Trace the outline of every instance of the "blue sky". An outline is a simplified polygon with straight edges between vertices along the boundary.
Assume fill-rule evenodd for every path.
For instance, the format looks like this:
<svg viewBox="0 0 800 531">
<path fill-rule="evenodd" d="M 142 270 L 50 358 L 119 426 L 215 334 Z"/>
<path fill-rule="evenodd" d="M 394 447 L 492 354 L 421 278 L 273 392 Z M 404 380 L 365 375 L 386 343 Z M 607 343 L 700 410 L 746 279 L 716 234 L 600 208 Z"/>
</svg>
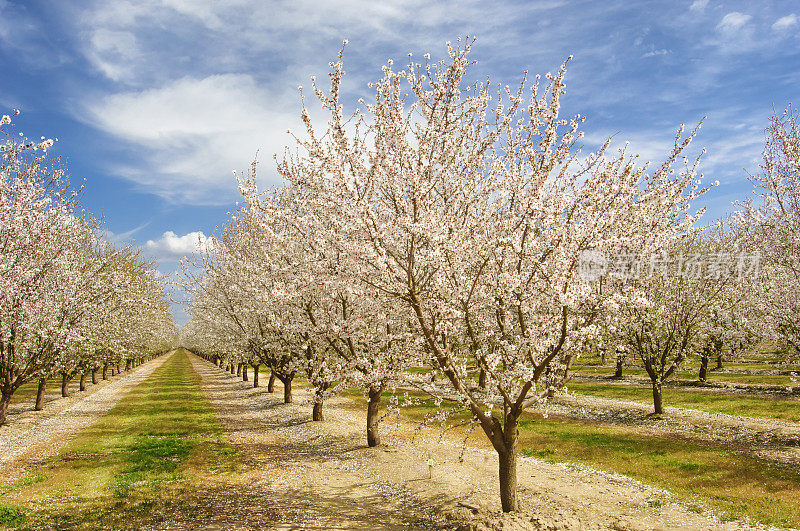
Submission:
<svg viewBox="0 0 800 531">
<path fill-rule="evenodd" d="M 730 210 L 730 203 L 750 193 L 745 170 L 756 171 L 769 115 L 800 99 L 800 5 L 797 1 L 749 2 L 703 0 L 631 1 L 436 2 L 419 0 L 269 1 L 231 0 L 96 1 L 0 1 L 0 108 L 22 110 L 15 126 L 31 137 L 59 137 L 55 152 L 67 158 L 74 184 L 85 183 L 84 206 L 104 218 L 114 237 L 140 244 L 166 275 L 175 270 L 178 258 L 193 249 L 199 231 L 208 236 L 225 221 L 238 196 L 232 171 L 245 169 L 258 151 L 264 183 L 278 184 L 271 157 L 290 141 L 285 130 L 298 128 L 300 104 L 297 90 L 313 74 L 323 79 L 344 38 L 349 40 L 344 62 L 349 76 L 345 88 L 353 98 L 368 94 L 365 83 L 380 76 L 380 67 L 389 57 L 403 63 L 409 53 L 442 57 L 445 42 L 466 35 L 478 36 L 472 56 L 478 63 L 474 74 L 514 84 L 525 69 L 533 74 L 553 71 L 571 53 L 564 112 L 586 114 L 586 149 L 592 149 L 611 134 L 616 145 L 626 142 L 646 160 L 658 160 L 666 151 L 679 124 L 694 124 L 707 115 L 696 146 L 708 148 L 701 167 L 708 179 L 722 182 L 706 199 L 710 219 Z"/>
</svg>

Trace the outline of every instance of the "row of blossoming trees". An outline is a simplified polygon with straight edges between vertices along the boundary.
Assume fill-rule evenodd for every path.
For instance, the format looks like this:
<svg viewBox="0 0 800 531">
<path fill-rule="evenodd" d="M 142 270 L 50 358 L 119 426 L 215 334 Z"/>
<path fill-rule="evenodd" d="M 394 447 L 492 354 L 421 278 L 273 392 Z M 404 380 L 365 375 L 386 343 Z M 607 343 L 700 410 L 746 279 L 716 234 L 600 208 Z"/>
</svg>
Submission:
<svg viewBox="0 0 800 531">
<path fill-rule="evenodd" d="M 695 131 L 679 130 L 661 165 L 641 164 L 624 150 L 612 153 L 607 142 L 595 153 L 583 155 L 577 147 L 583 117 L 564 119 L 559 113 L 566 65 L 556 73 L 512 89 L 479 82 L 468 84 L 470 43 L 448 46 L 448 59 L 434 64 L 428 59 L 397 71 L 390 61 L 374 85 L 375 99 L 346 116 L 339 92 L 344 74 L 341 59 L 331 64 L 329 89 L 314 84 L 313 92 L 329 119 L 321 129 L 304 104 L 305 132 L 277 166 L 287 185 L 264 193 L 256 187 L 256 166 L 239 180 L 243 203 L 200 262 L 186 268 L 186 288 L 190 291 L 192 319 L 183 331 L 183 344 L 224 367 L 267 365 L 284 384 L 286 402 L 291 400 L 291 379 L 302 371 L 314 389 L 314 420 L 321 420 L 323 400 L 337 389 L 361 387 L 367 397 L 367 439 L 370 446 L 379 444 L 378 409 L 384 389 L 407 385 L 456 402 L 470 413 L 498 453 L 501 501 L 505 512 L 517 509 L 516 464 L 519 419 L 525 409 L 544 400 L 568 378 L 571 365 L 581 352 L 604 341 L 624 344 L 640 358 L 651 376 L 659 411 L 661 385 L 687 355 L 716 343 L 715 333 L 728 325 L 739 338 L 745 329 L 740 289 L 753 275 L 618 276 L 585 274 L 585 257 L 668 256 L 683 252 L 728 253 L 741 251 L 739 232 L 756 227 L 740 219 L 701 234 L 691 203 L 706 191 L 687 152 Z M 764 224 L 772 219 L 772 207 L 763 207 Z M 754 245 L 761 240 L 750 234 L 746 240 Z"/>
<path fill-rule="evenodd" d="M 70 189 L 64 167 L 47 153 L 53 141 L 33 142 L 13 134 L 10 116 L 0 118 L 3 137 L 0 141 L 0 394 L 0 425 L 5 424 L 7 408 L 13 394 L 26 382 L 39 382 L 35 409 L 41 409 L 45 383 L 51 378 L 60 377 L 64 396 L 72 378 L 80 374 L 80 388 L 84 391 L 88 375 L 96 384 L 98 370 L 106 379 L 108 367 L 117 372 L 123 362 L 128 368 L 165 348 L 175 340 L 176 331 L 163 287 L 153 267 L 130 248 L 117 248 L 102 239 L 101 227 L 80 209 L 77 192 Z"/>
</svg>

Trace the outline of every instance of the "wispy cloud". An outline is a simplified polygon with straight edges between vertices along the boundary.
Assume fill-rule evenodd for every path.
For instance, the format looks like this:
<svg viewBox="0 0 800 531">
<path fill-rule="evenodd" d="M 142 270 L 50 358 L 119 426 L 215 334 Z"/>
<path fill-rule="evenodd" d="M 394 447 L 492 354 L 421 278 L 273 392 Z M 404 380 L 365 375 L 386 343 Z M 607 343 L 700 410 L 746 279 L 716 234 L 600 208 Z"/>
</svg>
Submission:
<svg viewBox="0 0 800 531">
<path fill-rule="evenodd" d="M 785 55 L 797 41 L 791 3 L 779 1 L 755 12 L 746 1 L 713 2 L 701 0 L 660 4 L 652 10 L 632 10 L 625 0 L 574 3 L 558 0 L 544 2 L 504 1 L 488 5 L 477 0 L 432 2 L 409 0 L 387 3 L 368 0 L 345 0 L 341 2 L 228 0 L 193 2 L 185 0 L 91 1 L 52 4 L 52 15 L 63 27 L 58 46 L 73 54 L 71 67 L 81 74 L 63 85 L 64 106 L 85 125 L 97 131 L 113 149 L 98 153 L 93 163 L 107 174 L 130 181 L 138 191 L 155 194 L 181 205 L 222 205 L 236 200 L 236 188 L 230 171 L 244 169 L 258 151 L 266 181 L 279 184 L 269 157 L 291 142 L 284 130 L 298 130 L 299 99 L 295 88 L 313 74 L 322 80 L 344 37 L 352 41 L 345 55 L 347 103 L 367 94 L 366 82 L 380 75 L 380 65 L 391 57 L 399 63 L 406 61 L 406 52 L 442 54 L 444 41 L 467 35 L 478 35 L 476 76 L 514 84 L 526 68 L 533 74 L 551 70 L 572 53 L 564 111 L 590 115 L 587 126 L 643 138 L 659 138 L 679 121 L 693 122 L 730 105 L 725 87 L 735 78 L 738 90 L 758 86 L 763 58 Z M 0 21 L 0 38 L 22 45 L 50 34 L 30 12 L 17 9 L 14 14 L 21 22 L 10 29 Z M 783 105 L 783 92 L 771 91 L 772 101 L 752 101 L 761 116 L 771 104 Z M 772 84 L 792 84 L 785 68 Z M 731 62 L 733 53 L 752 56 Z M 743 155 L 736 166 L 751 160 Z"/>
<path fill-rule="evenodd" d="M 422 0 L 402 0 L 390 4 L 368 0 L 271 2 L 247 0 L 221 0 L 210 3 L 147 0 L 140 2 L 93 2 L 82 8 L 61 8 L 64 19 L 71 20 L 79 37 L 78 48 L 90 66 L 112 84 L 80 94 L 73 112 L 78 119 L 143 153 L 134 160 L 116 159 L 103 163 L 104 170 L 134 183 L 137 188 L 181 204 L 230 204 L 237 196 L 231 171 L 244 169 L 258 153 L 266 161 L 292 141 L 285 133 L 286 129 L 298 130 L 300 102 L 296 88 L 314 74 L 323 79 L 344 37 L 353 41 L 346 54 L 347 75 L 344 88 L 353 100 L 364 94 L 367 82 L 380 74 L 380 64 L 391 58 L 405 62 L 407 52 L 442 50 L 445 40 L 478 33 L 482 45 L 499 56 L 519 54 L 520 49 L 548 57 L 547 68 L 551 69 L 573 51 L 548 38 L 549 28 L 533 33 L 515 23 L 523 16 L 563 22 L 553 16 L 565 5 L 563 1 L 497 4 L 488 18 L 486 5 L 476 1 L 431 4 Z M 278 177 L 271 163 L 262 166 L 268 184 L 278 184 Z M 514 75 L 517 79 L 526 65 L 517 64 Z M 582 17 L 593 19 L 589 9 Z"/>
<path fill-rule="evenodd" d="M 785 32 L 796 26 L 798 23 L 798 16 L 794 13 L 787 15 L 780 18 L 774 23 L 772 25 L 772 29 L 778 32 Z"/>
<path fill-rule="evenodd" d="M 746 25 L 752 18 L 752 16 L 738 12 L 730 12 L 724 16 L 717 26 L 717 30 L 723 33 L 730 34 L 738 31 Z"/>
<path fill-rule="evenodd" d="M 134 164 L 120 165 L 114 168 L 116 172 L 173 201 L 200 204 L 231 203 L 235 189 L 232 171 L 245 169 L 261 149 L 263 159 L 281 151 L 281 146 L 289 140 L 285 132 L 288 127 L 299 125 L 299 112 L 290 112 L 285 109 L 299 109 L 299 97 L 295 87 L 283 94 L 272 92 L 248 74 L 223 74 L 200 79 L 185 77 L 159 88 L 113 94 L 91 103 L 82 118 L 104 131 L 136 146 L 144 156 Z"/>
<path fill-rule="evenodd" d="M 695 12 L 699 12 L 703 11 L 706 7 L 708 3 L 709 0 L 694 0 L 694 1 L 690 6 L 690 10 Z"/>
<path fill-rule="evenodd" d="M 151 223 L 148 221 L 132 229 L 120 233 L 116 233 L 107 228 L 104 228 L 101 233 L 101 237 L 107 241 L 114 244 L 126 244 L 131 243 L 132 237 L 137 233 L 148 226 Z"/>
<path fill-rule="evenodd" d="M 665 49 L 660 49 L 658 50 L 653 50 L 642 55 L 643 58 L 645 58 L 663 55 L 668 55 L 669 51 Z"/>
</svg>

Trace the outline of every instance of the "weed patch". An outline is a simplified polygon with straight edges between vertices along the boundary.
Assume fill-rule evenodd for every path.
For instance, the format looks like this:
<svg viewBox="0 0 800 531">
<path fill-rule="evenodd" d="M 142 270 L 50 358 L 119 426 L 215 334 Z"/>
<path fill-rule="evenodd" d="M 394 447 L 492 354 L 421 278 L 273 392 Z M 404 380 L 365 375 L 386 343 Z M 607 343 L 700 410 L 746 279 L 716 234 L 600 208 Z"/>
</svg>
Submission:
<svg viewBox="0 0 800 531">
<path fill-rule="evenodd" d="M 26 516 L 28 509 L 24 507 L 8 505 L 6 504 L 0 504 L 0 526 L 9 527 L 18 527 L 26 522 Z"/>
</svg>

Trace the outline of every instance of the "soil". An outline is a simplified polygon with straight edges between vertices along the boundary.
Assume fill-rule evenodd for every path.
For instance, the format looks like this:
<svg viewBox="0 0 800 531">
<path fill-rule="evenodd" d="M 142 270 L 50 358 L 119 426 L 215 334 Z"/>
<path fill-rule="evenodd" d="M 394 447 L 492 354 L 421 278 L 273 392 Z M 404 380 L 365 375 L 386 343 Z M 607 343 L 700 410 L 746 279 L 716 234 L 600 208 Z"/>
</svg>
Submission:
<svg viewBox="0 0 800 531">
<path fill-rule="evenodd" d="M 375 449 L 366 447 L 366 409 L 352 398 L 339 397 L 326 400 L 324 422 L 312 422 L 310 396 L 297 385 L 294 404 L 282 404 L 282 389 L 269 394 L 265 386 L 257 388 L 197 357 L 189 355 L 229 441 L 236 449 L 237 469 L 233 478 L 221 475 L 193 494 L 194 520 L 174 513 L 170 519 L 169 529 L 455 529 L 460 530 L 597 529 L 637 530 L 652 529 L 753 529 L 753 524 L 720 521 L 711 512 L 699 514 L 666 492 L 625 477 L 577 465 L 552 463 L 520 455 L 518 473 L 522 511 L 508 515 L 501 514 L 497 475 L 497 457 L 481 437 L 463 438 L 431 428 L 422 428 L 399 416 L 385 417 L 380 426 L 383 444 Z M 9 426 L 0 429 L 0 473 L 13 475 L 24 459 L 41 459 L 54 454 L 167 359 L 166 355 L 75 395 L 48 403 L 43 411 L 16 411 Z M 583 397 L 563 397 L 550 404 L 551 414 L 561 407 L 564 413 L 628 423 L 639 429 L 660 433 L 681 428 L 700 437 L 704 429 L 721 438 L 744 433 L 773 433 L 781 442 L 797 436 L 795 424 L 676 409 L 660 420 L 646 417 L 638 404 Z M 774 451 L 775 446 L 753 443 L 758 451 Z"/>
<path fill-rule="evenodd" d="M 418 427 L 400 417 L 386 418 L 381 425 L 383 444 L 375 448 L 366 447 L 365 412 L 355 407 L 356 401 L 342 397 L 330 399 L 325 404 L 325 422 L 311 422 L 311 404 L 299 396 L 304 392 L 298 388 L 295 404 L 282 404 L 282 393 L 269 394 L 264 387 L 257 388 L 192 355 L 193 365 L 202 378 L 204 391 L 210 399 L 231 443 L 237 447 L 251 488 L 262 491 L 263 504 L 272 504 L 275 529 L 630 529 L 752 529 L 752 525 L 720 521 L 712 514 L 697 514 L 665 492 L 625 477 L 580 466 L 550 463 L 533 458 L 520 457 L 518 473 L 523 511 L 510 515 L 501 514 L 497 483 L 497 459 L 495 453 L 479 442 L 465 442 L 437 430 Z M 230 528 L 238 524 L 229 520 Z M 238 525 L 248 527 L 243 520 Z"/>
</svg>

